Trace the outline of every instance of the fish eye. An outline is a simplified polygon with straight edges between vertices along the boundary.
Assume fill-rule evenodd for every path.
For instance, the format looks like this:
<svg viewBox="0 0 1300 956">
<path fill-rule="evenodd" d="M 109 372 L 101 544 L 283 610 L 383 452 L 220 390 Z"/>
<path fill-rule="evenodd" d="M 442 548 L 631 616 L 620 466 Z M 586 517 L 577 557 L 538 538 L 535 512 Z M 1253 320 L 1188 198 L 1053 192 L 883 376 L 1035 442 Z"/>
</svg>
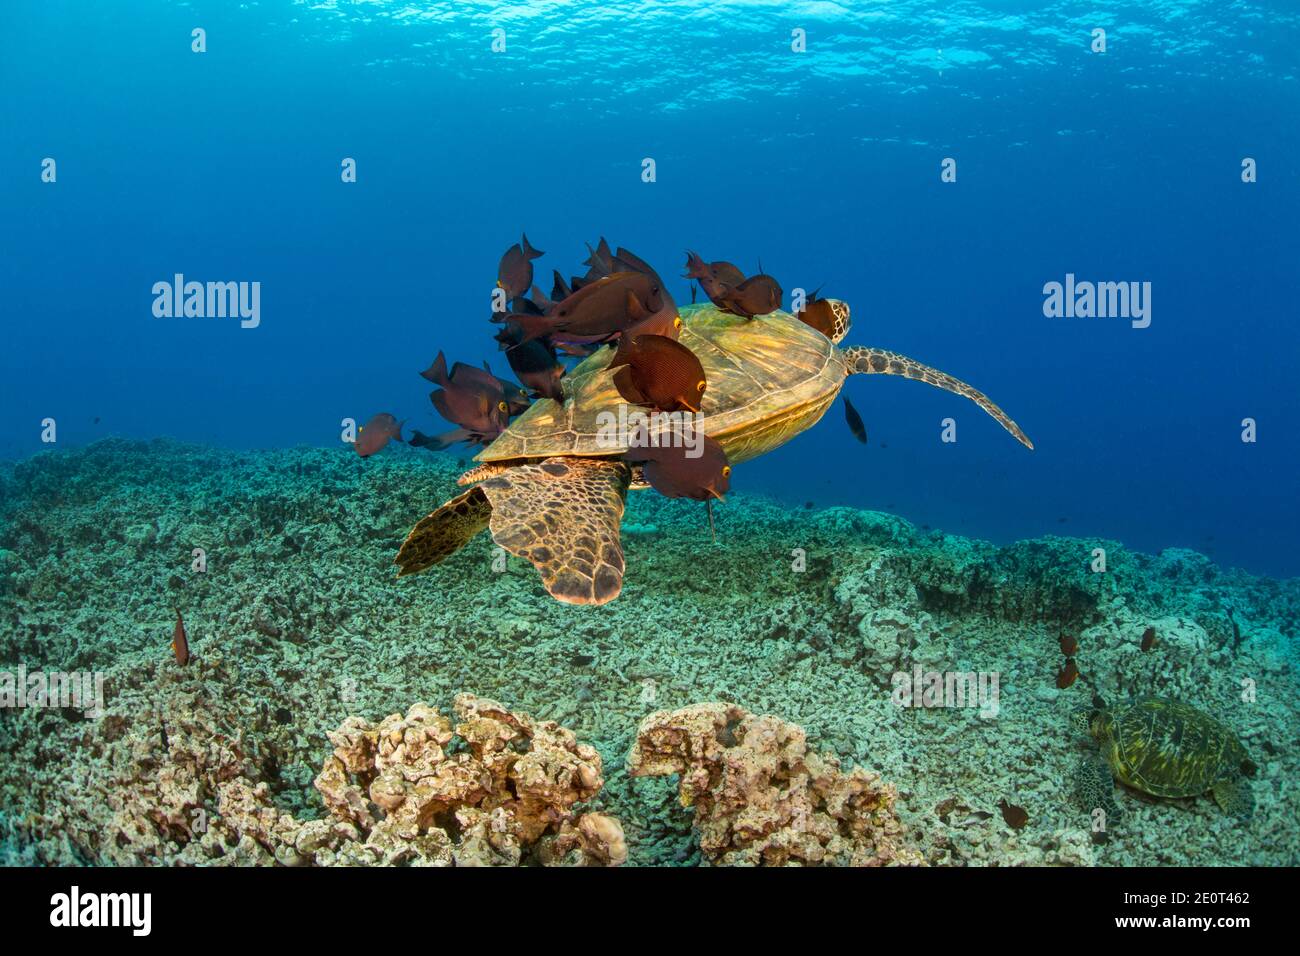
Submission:
<svg viewBox="0 0 1300 956">
<path fill-rule="evenodd" d="M 679 315 L 674 318 L 674 328 L 679 329 L 683 326 L 683 321 Z"/>
<path fill-rule="evenodd" d="M 731 473 L 732 469 L 730 465 L 725 465 L 722 469 L 721 475 L 725 478 L 729 478 Z"/>
<path fill-rule="evenodd" d="M 707 384 L 705 380 L 700 380 L 697 384 L 697 390 L 701 392 L 705 390 Z"/>
<path fill-rule="evenodd" d="M 498 409 L 503 412 L 508 411 L 508 403 L 504 400 L 498 403 Z"/>
</svg>

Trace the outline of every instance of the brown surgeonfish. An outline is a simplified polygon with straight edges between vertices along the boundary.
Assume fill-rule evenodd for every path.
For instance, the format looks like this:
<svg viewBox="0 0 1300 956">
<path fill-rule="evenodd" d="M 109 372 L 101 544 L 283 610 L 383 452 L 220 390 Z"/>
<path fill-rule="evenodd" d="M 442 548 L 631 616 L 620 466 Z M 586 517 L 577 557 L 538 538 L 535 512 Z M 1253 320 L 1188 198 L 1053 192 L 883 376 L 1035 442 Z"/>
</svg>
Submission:
<svg viewBox="0 0 1300 956">
<path fill-rule="evenodd" d="M 1063 690 L 1069 688 L 1076 680 L 1080 675 L 1079 671 L 1074 658 L 1067 658 L 1065 665 L 1058 673 L 1056 677 L 1056 687 Z"/>
<path fill-rule="evenodd" d="M 430 399 L 442 417 L 468 431 L 488 437 L 497 437 L 508 425 L 509 405 L 500 382 L 488 372 L 457 362 L 450 375 L 447 371 L 445 357 L 440 351 L 430 368 L 421 373 L 423 378 L 440 386 L 430 393 Z"/>
<path fill-rule="evenodd" d="M 191 660 L 187 633 L 180 610 L 175 608 L 176 620 L 171 647 L 177 663 L 183 667 Z"/>
<path fill-rule="evenodd" d="M 702 397 L 707 387 L 706 377 L 701 362 L 689 348 L 666 336 L 650 334 L 622 338 L 609 367 L 614 370 L 613 381 L 623 398 L 632 404 L 647 405 L 663 411 L 699 411 Z"/>
<path fill-rule="evenodd" d="M 583 286 L 560 302 L 556 303 L 541 316 L 512 313 L 494 316 L 493 322 L 514 327 L 517 342 L 521 343 L 548 335 L 557 341 L 585 343 L 604 341 L 624 331 L 632 322 L 627 310 L 627 292 L 632 292 L 648 312 L 657 312 L 663 305 L 663 290 L 653 277 L 638 272 L 619 272 L 596 280 Z"/>
<path fill-rule="evenodd" d="M 707 263 L 696 253 L 688 250 L 685 277 L 696 279 L 700 287 L 715 305 L 722 307 L 722 296 L 745 281 L 745 276 L 738 267 L 727 261 L 718 261 Z"/>
<path fill-rule="evenodd" d="M 1140 644 L 1141 651 L 1147 652 L 1153 649 L 1158 642 L 1155 627 L 1148 627 L 1144 632 Z"/>
<path fill-rule="evenodd" d="M 1079 646 L 1076 638 L 1069 635 L 1062 635 L 1059 639 L 1059 645 L 1062 653 L 1068 657 L 1072 657 L 1077 653 Z"/>
<path fill-rule="evenodd" d="M 780 308 L 783 295 L 783 291 L 779 284 L 772 276 L 761 273 L 746 279 L 738 285 L 721 293 L 717 303 L 719 307 L 738 315 L 749 318 L 770 313 Z"/>
<path fill-rule="evenodd" d="M 390 440 L 402 441 L 401 434 L 402 425 L 391 413 L 377 413 L 361 428 L 354 443 L 354 447 L 359 457 L 366 458 L 383 449 Z"/>
<path fill-rule="evenodd" d="M 531 399 L 527 390 L 519 384 L 496 376 L 491 372 L 489 363 L 485 360 L 483 368 L 485 372 L 501 386 L 504 398 L 508 406 L 508 415 L 512 417 L 523 413 L 531 404 Z M 455 373 L 453 368 L 453 378 Z"/>
<path fill-rule="evenodd" d="M 666 497 L 711 501 L 716 498 L 721 500 L 730 488 L 731 469 L 725 452 L 717 441 L 704 435 L 698 435 L 700 455 L 692 457 L 679 428 L 667 434 L 671 436 L 670 442 L 656 447 L 630 447 L 624 457 L 631 463 L 642 463 L 642 473 L 649 484 Z"/>
<path fill-rule="evenodd" d="M 546 338 L 530 340 L 507 349 L 505 354 L 511 368 L 524 386 L 540 397 L 562 400 L 561 379 L 565 373 L 565 367 L 558 361 L 555 348 Z"/>
<path fill-rule="evenodd" d="M 859 442 L 866 444 L 868 439 L 865 425 L 860 415 L 854 407 L 846 395 L 842 397 L 845 405 L 846 421 L 853 435 Z"/>
<path fill-rule="evenodd" d="M 1029 818 L 1027 812 L 1021 807 L 1010 804 L 1004 797 L 998 805 L 1005 823 L 1012 829 L 1022 829 L 1027 823 Z"/>
<path fill-rule="evenodd" d="M 525 233 L 522 237 L 522 243 L 513 245 L 503 254 L 498 267 L 498 287 L 502 288 L 510 299 L 523 295 L 531 287 L 533 280 L 533 267 L 531 261 L 545 254 L 531 247 Z"/>
<path fill-rule="evenodd" d="M 797 313 L 796 317 L 828 338 L 834 340 L 837 329 L 837 320 L 830 300 L 817 298 L 820 289 L 809 294 L 803 310 Z"/>
</svg>

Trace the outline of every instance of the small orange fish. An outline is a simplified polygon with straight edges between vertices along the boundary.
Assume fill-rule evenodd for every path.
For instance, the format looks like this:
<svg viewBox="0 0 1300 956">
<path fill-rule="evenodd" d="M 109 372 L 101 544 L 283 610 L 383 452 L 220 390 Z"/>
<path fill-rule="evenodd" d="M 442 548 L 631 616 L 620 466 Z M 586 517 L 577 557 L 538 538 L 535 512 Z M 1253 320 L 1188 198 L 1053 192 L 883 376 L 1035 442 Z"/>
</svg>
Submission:
<svg viewBox="0 0 1300 956">
<path fill-rule="evenodd" d="M 398 422 L 394 416 L 388 413 L 379 413 L 371 418 L 360 430 L 354 443 L 354 449 L 360 457 L 366 458 L 381 450 L 390 440 L 403 441 L 401 434 L 402 423 Z"/>
<path fill-rule="evenodd" d="M 1062 635 L 1059 640 L 1061 652 L 1068 657 L 1072 657 L 1077 653 L 1079 645 L 1076 638 L 1066 635 Z"/>
<path fill-rule="evenodd" d="M 1056 685 L 1058 689 L 1066 689 L 1070 687 L 1080 675 L 1080 673 L 1073 658 L 1069 657 L 1066 661 L 1065 665 L 1056 676 Z"/>
<path fill-rule="evenodd" d="M 1023 828 L 1028 822 L 1028 813 L 1021 807 L 1010 804 L 1003 798 L 998 805 L 1005 823 L 1011 828 L 1017 830 Z"/>
<path fill-rule="evenodd" d="M 1156 632 L 1154 627 L 1148 627 L 1143 634 L 1140 646 L 1142 651 L 1146 652 L 1152 650 L 1154 646 L 1158 643 Z"/>
<path fill-rule="evenodd" d="M 173 641 L 171 645 L 177 663 L 182 666 L 187 665 L 190 659 L 190 654 L 186 629 L 180 611 L 176 608 L 176 623 L 174 629 Z"/>
</svg>

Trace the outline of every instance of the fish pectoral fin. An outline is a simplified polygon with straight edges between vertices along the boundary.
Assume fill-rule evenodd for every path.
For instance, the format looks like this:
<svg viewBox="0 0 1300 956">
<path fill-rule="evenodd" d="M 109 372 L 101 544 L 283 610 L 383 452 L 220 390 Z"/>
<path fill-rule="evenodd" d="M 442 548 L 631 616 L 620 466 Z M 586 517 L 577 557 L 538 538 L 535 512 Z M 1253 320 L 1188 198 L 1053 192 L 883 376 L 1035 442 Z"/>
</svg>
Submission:
<svg viewBox="0 0 1300 956">
<path fill-rule="evenodd" d="M 613 459 L 554 457 L 535 463 L 509 468 L 479 485 L 491 505 L 490 530 L 495 542 L 510 553 L 528 560 L 537 568 L 548 593 L 564 603 L 602 605 L 620 594 L 625 566 L 620 539 L 620 528 L 631 471 L 625 462 Z"/>
<path fill-rule="evenodd" d="M 612 373 L 612 380 L 620 395 L 626 402 L 639 405 L 647 405 L 648 401 L 642 392 L 638 389 L 633 380 L 633 373 L 630 365 L 621 365 Z"/>
<path fill-rule="evenodd" d="M 403 543 L 394 561 L 399 567 L 399 577 L 417 573 L 443 561 L 459 550 L 490 523 L 491 504 L 481 488 L 476 486 L 450 500 L 416 524 Z"/>
</svg>

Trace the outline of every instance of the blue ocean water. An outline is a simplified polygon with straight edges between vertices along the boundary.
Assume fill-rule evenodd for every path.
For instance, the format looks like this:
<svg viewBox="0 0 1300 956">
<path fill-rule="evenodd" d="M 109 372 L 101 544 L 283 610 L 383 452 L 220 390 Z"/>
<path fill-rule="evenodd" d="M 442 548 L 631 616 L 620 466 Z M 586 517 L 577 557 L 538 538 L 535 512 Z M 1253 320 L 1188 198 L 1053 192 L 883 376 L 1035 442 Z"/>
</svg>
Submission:
<svg viewBox="0 0 1300 956">
<path fill-rule="evenodd" d="M 603 235 L 675 275 L 687 249 L 775 274 L 786 289 L 819 287 L 853 305 L 852 342 L 894 349 L 972 383 L 1004 408 L 1036 442 L 1030 453 L 964 400 L 903 379 L 852 377 L 844 389 L 867 420 L 868 447 L 853 442 L 837 405 L 818 427 L 734 474 L 734 490 L 892 511 L 920 524 L 1001 541 L 1050 533 L 1105 536 L 1146 551 L 1189 546 L 1221 563 L 1277 575 L 1296 575 L 1299 314 L 1297 11 L 1291 3 L 958 3 L 540 3 L 504 5 L 422 2 L 14 2 L 0 12 L 0 455 L 14 459 L 42 450 L 42 420 L 55 419 L 59 448 L 113 435 L 175 438 L 238 447 L 339 444 L 340 421 L 388 410 L 424 431 L 441 429 L 418 374 L 436 353 L 505 370 L 486 319 L 499 256 L 524 231 L 547 255 L 536 264 L 545 289 L 552 269 L 580 274 L 585 245 Z M 1151 325 L 1140 329 L 1124 318 L 1046 318 L 1043 287 L 1070 274 L 1081 280 L 1151 282 Z M 261 321 L 154 317 L 152 286 L 177 274 L 196 280 L 260 282 Z M 957 419 L 957 442 L 941 442 L 942 419 Z M 356 159 L 357 182 L 341 181 L 343 159 Z M 206 31 L 206 53 L 191 51 L 193 29 Z M 1106 30 L 1106 52 L 1092 52 L 1093 29 Z M 943 160 L 956 160 L 956 182 L 941 181 Z M 1256 161 L 1257 182 L 1242 182 L 1244 159 Z M 1242 442 L 1243 419 L 1256 422 L 1257 441 Z M 806 52 L 792 51 L 793 30 L 806 31 Z M 42 181 L 45 159 L 56 161 L 57 181 Z M 655 160 L 655 182 L 641 180 L 644 159 Z M 411 502 L 414 517 L 438 502 Z"/>
</svg>

